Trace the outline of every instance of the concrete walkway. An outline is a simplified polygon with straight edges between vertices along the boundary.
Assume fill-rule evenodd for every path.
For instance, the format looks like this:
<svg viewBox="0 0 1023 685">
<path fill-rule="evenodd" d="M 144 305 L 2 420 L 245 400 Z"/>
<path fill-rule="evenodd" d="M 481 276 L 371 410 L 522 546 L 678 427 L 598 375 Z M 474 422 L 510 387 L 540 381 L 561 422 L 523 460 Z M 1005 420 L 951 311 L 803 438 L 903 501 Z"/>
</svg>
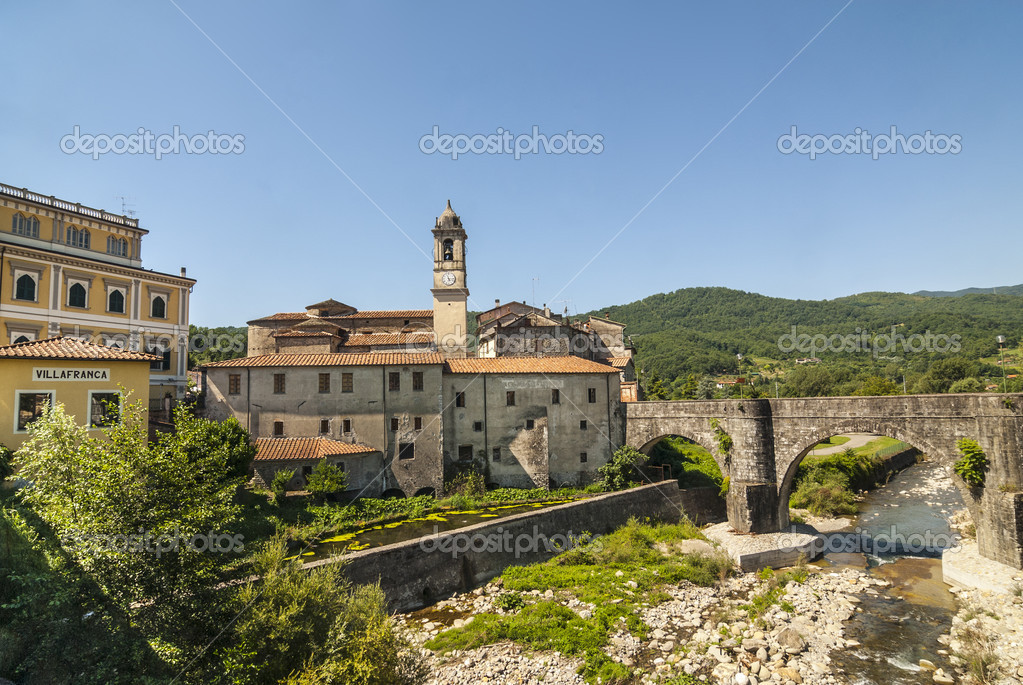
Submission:
<svg viewBox="0 0 1023 685">
<path fill-rule="evenodd" d="M 852 448 L 853 449 L 861 447 L 880 436 L 864 433 L 852 433 L 844 435 L 851 438 L 849 441 L 841 445 L 837 445 L 824 448 L 812 449 L 811 454 L 819 456 L 843 452 L 844 450 Z"/>
</svg>

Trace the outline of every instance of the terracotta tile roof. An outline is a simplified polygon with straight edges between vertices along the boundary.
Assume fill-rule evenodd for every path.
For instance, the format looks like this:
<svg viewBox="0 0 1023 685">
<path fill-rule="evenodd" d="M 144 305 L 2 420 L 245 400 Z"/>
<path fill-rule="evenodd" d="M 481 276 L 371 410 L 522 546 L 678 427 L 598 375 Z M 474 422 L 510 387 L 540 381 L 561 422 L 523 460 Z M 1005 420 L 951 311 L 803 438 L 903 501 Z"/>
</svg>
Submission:
<svg viewBox="0 0 1023 685">
<path fill-rule="evenodd" d="M 482 373 L 549 374 L 584 373 L 618 373 L 611 366 L 573 356 L 553 356 L 551 357 L 509 357 L 453 359 L 447 361 L 447 370 L 451 373 L 478 374 Z"/>
<path fill-rule="evenodd" d="M 292 337 L 312 337 L 316 338 L 329 337 L 333 337 L 338 334 L 327 331 L 303 331 L 288 329 L 287 330 L 277 331 L 273 333 L 273 337 L 277 338 Z"/>
<path fill-rule="evenodd" d="M 432 309 L 424 310 L 374 310 L 358 311 L 352 314 L 342 316 L 326 317 L 324 318 L 339 319 L 366 319 L 389 318 L 428 318 L 432 319 L 434 313 Z"/>
<path fill-rule="evenodd" d="M 247 324 L 251 324 L 268 321 L 284 321 L 299 320 L 307 318 L 308 314 L 305 312 L 297 312 L 289 313 L 285 312 L 283 313 L 277 313 L 248 321 Z"/>
<path fill-rule="evenodd" d="M 326 438 L 260 438 L 256 440 L 257 453 L 253 460 L 261 461 L 320 460 L 327 456 L 342 455 L 356 455 L 371 454 L 378 451 L 371 447 L 356 443 L 345 443 Z"/>
<path fill-rule="evenodd" d="M 632 357 L 613 357 L 608 360 L 612 367 L 617 368 L 626 368 Z"/>
<path fill-rule="evenodd" d="M 395 366 L 418 365 L 439 365 L 443 363 L 443 357 L 438 353 L 368 352 L 366 353 L 276 354 L 239 358 L 206 364 L 204 368 L 234 367 L 245 368 L 270 367 L 358 366 Z"/>
<path fill-rule="evenodd" d="M 382 345 L 423 344 L 429 344 L 433 342 L 435 336 L 431 333 L 415 333 L 390 333 L 356 334 L 350 335 L 343 346 L 356 347 Z"/>
<path fill-rule="evenodd" d="M 0 347 L 0 358 L 52 359 L 57 360 L 92 360 L 150 362 L 163 359 L 154 355 L 111 347 L 76 339 L 59 336 L 52 338 Z"/>
</svg>

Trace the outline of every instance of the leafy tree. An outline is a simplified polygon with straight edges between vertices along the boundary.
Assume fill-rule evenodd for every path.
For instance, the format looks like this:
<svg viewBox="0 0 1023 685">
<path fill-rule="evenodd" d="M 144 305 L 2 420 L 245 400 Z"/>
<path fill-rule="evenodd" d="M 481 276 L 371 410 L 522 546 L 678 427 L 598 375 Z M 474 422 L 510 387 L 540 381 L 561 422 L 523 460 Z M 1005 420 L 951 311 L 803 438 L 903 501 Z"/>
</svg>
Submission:
<svg viewBox="0 0 1023 685">
<path fill-rule="evenodd" d="M 857 390 L 851 394 L 858 396 L 877 396 L 896 395 L 901 393 L 901 388 L 892 380 L 878 376 L 870 376 L 865 379 Z"/>
<path fill-rule="evenodd" d="M 270 485 L 270 489 L 274 497 L 274 502 L 278 504 L 283 503 L 286 493 L 288 482 L 295 477 L 297 471 L 284 469 L 276 472 Z"/>
<path fill-rule="evenodd" d="M 328 496 L 345 491 L 348 485 L 348 476 L 341 467 L 330 463 L 324 458 L 315 466 L 307 479 L 307 489 L 317 500 L 322 501 Z"/>
<path fill-rule="evenodd" d="M 963 437 L 956 442 L 956 446 L 962 456 L 953 464 L 954 471 L 970 486 L 983 486 L 988 466 L 988 460 L 986 454 L 976 441 Z"/>
<path fill-rule="evenodd" d="M 649 400 L 662 400 L 667 399 L 668 394 L 659 375 L 655 373 L 650 376 L 650 377 L 644 390 L 646 399 Z"/>
<path fill-rule="evenodd" d="M 192 369 L 207 363 L 242 357 L 247 355 L 247 327 L 216 327 L 212 328 L 189 325 L 189 341 L 188 368 Z"/>
<path fill-rule="evenodd" d="M 691 399 L 696 399 L 698 388 L 698 382 L 695 374 L 690 373 L 686 377 L 685 383 L 682 385 L 680 393 L 680 399 L 690 400 Z"/>
<path fill-rule="evenodd" d="M 817 397 L 835 395 L 837 384 L 835 375 L 830 369 L 817 365 L 804 365 L 796 368 L 785 377 L 785 395 L 793 397 Z"/>
<path fill-rule="evenodd" d="M 45 408 L 43 415 L 29 426 L 29 437 L 16 454 L 19 471 L 33 485 L 19 490 L 19 497 L 52 530 L 75 565 L 89 575 L 147 634 L 159 634 L 169 643 L 167 655 L 172 660 L 187 658 L 192 647 L 220 623 L 224 604 L 213 599 L 213 588 L 221 581 L 219 552 L 240 552 L 245 544 L 228 530 L 239 509 L 231 500 L 242 479 L 231 471 L 237 455 L 210 438 L 216 434 L 182 409 L 174 416 L 179 432 L 162 435 L 158 442 L 150 444 L 141 403 L 125 403 L 122 421 L 102 430 L 102 436 L 94 437 L 59 405 Z"/>
<path fill-rule="evenodd" d="M 947 393 L 955 382 L 978 375 L 978 365 L 970 360 L 958 357 L 939 360 L 933 363 L 928 371 L 916 384 L 918 392 L 929 393 Z"/>
<path fill-rule="evenodd" d="M 717 390 L 715 380 L 709 376 L 703 376 L 699 381 L 696 393 L 696 399 L 713 399 Z"/>
<path fill-rule="evenodd" d="M 983 386 L 980 380 L 974 377 L 970 377 L 955 381 L 950 387 L 948 391 L 950 393 L 977 393 L 983 391 Z"/>
<path fill-rule="evenodd" d="M 220 651 L 229 682 L 235 685 L 275 685 L 282 682 L 291 685 L 391 685 L 423 683 L 428 672 L 422 658 L 412 645 L 394 631 L 379 586 L 353 587 L 345 577 L 341 563 L 326 564 L 310 571 L 303 570 L 300 560 L 288 558 L 284 538 L 276 537 L 264 545 L 257 554 L 255 569 L 261 581 L 245 585 L 235 598 L 235 609 L 241 614 L 228 645 Z"/>
<path fill-rule="evenodd" d="M 0 483 L 13 473 L 13 457 L 14 453 L 8 448 L 2 444 L 0 444 Z"/>
<path fill-rule="evenodd" d="M 607 490 L 618 490 L 627 487 L 637 472 L 637 467 L 647 461 L 648 456 L 629 446 L 622 446 L 615 451 L 608 463 L 598 468 L 598 472 L 601 476 L 603 484 Z"/>
</svg>

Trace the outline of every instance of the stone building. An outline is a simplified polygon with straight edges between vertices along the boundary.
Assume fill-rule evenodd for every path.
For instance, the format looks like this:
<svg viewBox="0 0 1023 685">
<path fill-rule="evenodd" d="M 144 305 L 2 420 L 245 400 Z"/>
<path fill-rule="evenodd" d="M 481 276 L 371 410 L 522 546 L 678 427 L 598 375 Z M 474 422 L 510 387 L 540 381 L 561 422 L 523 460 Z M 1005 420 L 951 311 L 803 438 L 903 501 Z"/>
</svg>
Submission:
<svg viewBox="0 0 1023 685">
<path fill-rule="evenodd" d="M 584 341 L 587 354 L 551 353 L 524 345 L 517 356 L 502 355 L 485 358 L 470 356 L 466 330 L 466 232 L 449 203 L 434 225 L 433 310 L 362 311 L 332 299 L 307 307 L 305 313 L 279 313 L 249 321 L 249 357 L 214 363 L 204 366 L 207 414 L 216 420 L 234 416 L 257 438 L 256 472 L 266 481 L 275 469 L 300 467 L 295 486 L 318 456 L 328 454 L 364 475 L 352 481 L 349 496 L 441 493 L 445 481 L 464 470 L 480 471 L 491 486 L 542 487 L 587 484 L 625 438 L 620 390 L 621 369 L 611 365 L 612 354 L 599 330 L 573 324 L 568 334 Z M 503 315 L 509 322 L 526 318 L 533 329 L 563 325 L 557 318 L 517 303 Z M 348 445 L 354 456 L 342 458 L 338 444 Z M 364 476 L 380 464 L 375 478 Z"/>
<path fill-rule="evenodd" d="M 167 394 L 180 399 L 186 390 L 190 292 L 197 281 L 187 278 L 184 267 L 177 276 L 141 268 L 142 240 L 148 233 L 137 220 L 0 183 L 0 339 L 4 345 L 59 337 L 74 337 L 107 346 L 155 354 L 146 383 L 136 389 L 156 410 Z"/>
</svg>

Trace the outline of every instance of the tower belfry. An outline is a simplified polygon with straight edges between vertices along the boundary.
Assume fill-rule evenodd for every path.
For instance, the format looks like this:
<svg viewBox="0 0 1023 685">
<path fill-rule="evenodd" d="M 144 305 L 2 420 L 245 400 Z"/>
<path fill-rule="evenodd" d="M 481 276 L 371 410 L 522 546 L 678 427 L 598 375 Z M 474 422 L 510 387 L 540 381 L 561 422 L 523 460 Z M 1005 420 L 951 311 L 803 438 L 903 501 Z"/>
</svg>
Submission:
<svg viewBox="0 0 1023 685">
<path fill-rule="evenodd" d="M 447 358 L 462 358 L 466 357 L 467 299 L 469 294 L 466 278 L 466 253 L 465 242 L 467 237 L 460 218 L 453 210 L 449 199 L 441 216 L 437 218 L 432 232 L 434 236 L 434 254 L 433 295 L 434 329 L 438 350 Z"/>
</svg>

